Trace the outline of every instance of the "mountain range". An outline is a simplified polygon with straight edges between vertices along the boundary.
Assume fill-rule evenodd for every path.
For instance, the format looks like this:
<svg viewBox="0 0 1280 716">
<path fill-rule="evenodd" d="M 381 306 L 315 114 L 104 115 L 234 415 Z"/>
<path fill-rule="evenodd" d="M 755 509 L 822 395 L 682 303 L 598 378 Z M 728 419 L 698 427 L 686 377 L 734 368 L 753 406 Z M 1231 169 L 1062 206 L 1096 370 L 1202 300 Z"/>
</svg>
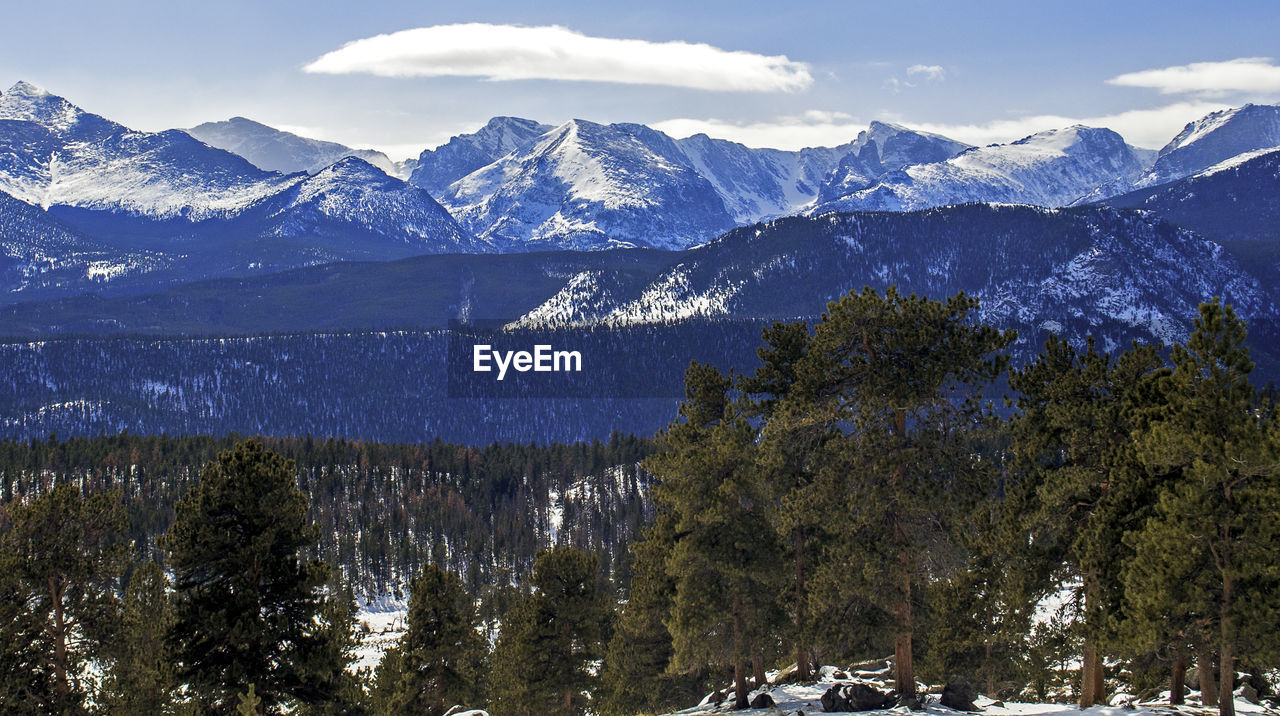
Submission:
<svg viewBox="0 0 1280 716">
<path fill-rule="evenodd" d="M 844 146 L 787 151 L 753 148 L 700 134 L 679 140 L 640 124 L 600 124 L 578 119 L 556 126 L 504 116 L 399 166 L 380 153 L 307 139 L 242 118 L 156 133 L 133 131 L 22 81 L 0 96 L 0 268 L 6 287 L 4 303 L 65 297 L 82 293 L 135 294 L 222 276 L 244 277 L 339 261 L 395 259 L 427 254 L 474 254 L 643 247 L 675 251 L 706 245 L 711 256 L 734 228 L 799 214 L 820 219 L 829 212 L 912 212 L 967 203 L 1018 204 L 1054 209 L 1089 203 L 1144 210 L 1220 244 L 1247 266 L 1262 256 L 1261 277 L 1269 281 L 1280 269 L 1274 254 L 1275 148 L 1280 148 L 1280 108 L 1254 105 L 1215 113 L 1190 124 L 1157 153 L 1134 148 L 1110 129 L 1075 126 L 1038 133 L 1011 143 L 977 147 L 898 125 L 875 122 Z M 704 314 L 716 304 L 714 286 L 703 286 L 700 308 L 676 301 L 668 311 L 618 293 L 584 299 L 604 274 L 579 272 L 557 290 L 575 292 L 581 305 L 569 310 L 562 294 L 530 311 L 549 320 L 582 321 Z M 910 220 L 877 217 L 879 236 L 891 235 Z M 689 276 L 674 273 L 661 279 L 674 287 Z"/>
<path fill-rule="evenodd" d="M 1142 341 L 1182 341 L 1198 302 L 1220 295 L 1248 320 L 1260 378 L 1280 378 L 1280 108 L 1251 105 L 1194 121 L 1157 153 L 1132 147 L 1110 129 L 1075 126 L 1041 132 L 1015 142 L 980 147 L 878 121 L 841 146 L 788 151 L 754 148 L 702 135 L 676 139 L 644 125 L 573 120 L 557 126 L 504 116 L 403 163 L 237 119 L 164 133 L 134 131 L 24 82 L 0 94 L 0 335 L 14 365 L 45 366 L 13 378 L 0 423 L 21 431 L 299 430 L 374 438 L 429 439 L 445 424 L 455 439 L 534 439 L 527 427 L 549 418 L 517 401 L 484 402 L 455 415 L 435 360 L 448 348 L 439 330 L 452 322 L 491 319 L 514 330 L 562 331 L 595 345 L 613 361 L 638 360 L 628 379 L 661 400 L 631 411 L 625 428 L 648 432 L 666 421 L 690 356 L 749 371 L 761 322 L 817 318 L 829 301 L 852 289 L 893 286 L 935 297 L 964 291 L 981 298 L 981 320 L 1019 331 L 1016 360 L 1030 356 L 1050 331 L 1078 341 L 1092 334 L 1108 349 Z M 557 436 L 607 436 L 623 403 L 605 401 L 591 411 L 569 400 L 580 413 Z M 230 343 L 198 338 L 288 333 L 287 339 Z M 171 400 L 174 391 L 200 415 L 146 408 Z M 387 359 L 415 376 L 411 393 L 383 364 Z M 278 381 L 279 395 L 264 402 L 257 373 Z M 498 433 L 474 428 L 497 411 L 506 425 Z M 398 405 L 371 418 L 360 405 Z M 62 353 L 37 355 L 56 336 Z M 584 394 L 612 395 L 606 381 Z"/>
</svg>

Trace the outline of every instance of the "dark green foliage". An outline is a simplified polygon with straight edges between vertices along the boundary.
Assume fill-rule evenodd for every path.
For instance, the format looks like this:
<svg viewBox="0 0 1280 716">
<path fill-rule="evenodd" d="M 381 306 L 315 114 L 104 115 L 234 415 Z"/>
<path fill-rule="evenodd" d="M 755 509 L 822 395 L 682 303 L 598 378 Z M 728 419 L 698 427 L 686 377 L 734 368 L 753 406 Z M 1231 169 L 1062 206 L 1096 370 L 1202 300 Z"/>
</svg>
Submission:
<svg viewBox="0 0 1280 716">
<path fill-rule="evenodd" d="M 671 613 L 667 625 L 673 640 L 672 671 L 702 670 L 708 666 L 734 666 L 738 707 L 746 706 L 746 666 L 754 657 L 778 651 L 775 635 L 782 617 L 776 599 L 781 587 L 776 567 L 783 554 L 768 516 L 767 485 L 754 464 L 756 430 L 743 413 L 743 406 L 729 399 L 730 379 L 712 367 L 694 362 L 686 374 L 686 400 L 680 407 L 681 419 L 671 425 L 659 438 L 663 450 L 645 462 L 657 481 L 654 498 L 659 508 L 670 511 L 675 539 L 665 565 L 675 587 Z"/>
<path fill-rule="evenodd" d="M 612 614 L 607 585 L 602 577 L 598 559 L 592 554 L 570 547 L 558 547 L 539 553 L 530 581 L 534 591 L 506 616 L 494 654 L 491 713 L 497 716 L 565 716 L 584 713 L 590 708 L 597 681 L 591 670 L 591 663 L 603 657 Z"/>
<path fill-rule="evenodd" d="M 83 679 L 86 663 L 109 658 L 109 644 L 118 629 L 119 605 L 115 589 L 125 565 L 127 550 L 123 540 L 124 516 L 119 493 L 109 492 L 83 498 L 75 485 L 61 485 L 24 505 L 13 505 L 10 511 L 11 528 L 0 544 L 0 570 L 6 575 L 0 587 L 8 592 L 6 609 L 17 608 L 3 634 L 12 652 L 3 657 L 17 673 L 7 673 L 1 694 L 14 700 L 15 710 L 32 709 L 49 713 L 75 713 L 83 710 L 86 698 L 91 696 L 92 686 Z M 31 639 L 30 646 L 12 643 L 21 638 Z"/>
<path fill-rule="evenodd" d="M 1156 386 L 1163 365 L 1155 348 L 1137 345 L 1115 358 L 1098 352 L 1091 340 L 1081 352 L 1054 336 L 1034 363 L 1010 373 L 1010 387 L 1021 393 L 1017 403 L 1020 412 L 1011 421 L 1015 470 L 1006 484 L 1005 516 L 1014 525 L 1005 529 L 1003 548 L 1029 565 L 1028 573 L 1040 578 L 1027 584 L 1021 598 L 1029 603 L 1065 582 L 1077 584 L 1075 599 L 1082 608 L 1078 627 L 1085 639 L 1079 703 L 1083 708 L 1106 699 L 1099 642 L 1109 637 L 1119 608 L 1121 565 L 1130 553 L 1121 540 L 1125 531 L 1139 524 L 1151 504 L 1152 475 L 1136 462 L 1131 435 L 1143 425 L 1162 398 Z"/>
<path fill-rule="evenodd" d="M 0 553 L 0 711 L 11 714 L 47 714 L 46 705 L 55 701 L 50 672 L 41 649 L 46 645 L 42 640 L 42 625 L 36 609 L 36 597 L 26 590 L 17 577 L 15 560 L 7 549 Z"/>
<path fill-rule="evenodd" d="M 318 538 L 317 528 L 307 520 L 305 496 L 295 486 L 295 464 L 253 442 L 244 442 L 206 465 L 197 484 L 177 505 L 177 515 L 163 542 L 174 570 L 175 620 L 169 636 L 181 678 L 204 708 L 227 713 L 235 706 L 237 696 L 254 684 L 265 712 L 277 712 L 287 704 L 324 702 L 336 696 L 323 688 L 333 682 L 313 669 L 317 655 L 326 649 L 325 625 L 316 623 L 322 609 L 321 589 L 329 574 L 325 563 L 304 558 L 304 553 Z"/>
<path fill-rule="evenodd" d="M 165 637 L 173 622 L 173 611 L 168 591 L 169 582 L 161 566 L 155 562 L 146 562 L 134 570 L 129 579 L 122 603 L 120 628 L 113 662 L 110 667 L 102 701 L 108 712 L 123 714 L 161 714 L 171 712 L 174 690 L 177 686 L 170 652 Z"/>
<path fill-rule="evenodd" d="M 1280 567 L 1275 558 L 1280 548 L 1280 431 L 1271 412 L 1262 410 L 1249 378 L 1253 365 L 1245 345 L 1246 329 L 1232 309 L 1216 301 L 1202 305 L 1195 330 L 1186 345 L 1173 347 L 1173 372 L 1164 378 L 1168 407 L 1136 438 L 1138 457 L 1152 469 L 1177 476 L 1161 485 L 1154 515 L 1126 538 L 1135 553 L 1128 566 L 1125 590 L 1130 618 L 1138 623 L 1135 632 L 1157 642 L 1169 639 L 1165 620 L 1197 630 L 1183 638 L 1206 636 L 1218 655 L 1221 686 L 1220 714 L 1228 716 L 1234 712 L 1231 697 L 1238 656 L 1271 661 L 1280 655 Z"/>
<path fill-rule="evenodd" d="M 814 480 L 803 489 L 806 507 L 817 510 L 834 535 L 814 569 L 814 613 L 836 617 L 860 612 L 892 615 L 897 689 L 902 693 L 915 693 L 912 645 L 915 633 L 913 607 L 929 577 L 960 566 L 964 562 L 956 537 L 965 516 L 992 493 L 995 475 L 991 463 L 977 457 L 974 430 L 991 419 L 978 391 L 1001 374 L 1008 359 L 997 353 L 1010 344 L 1015 335 L 970 322 L 978 301 L 961 293 L 942 302 L 902 295 L 891 287 L 883 296 L 869 288 L 829 304 L 803 360 L 797 365 L 797 384 L 783 409 L 792 423 L 841 433 L 824 443 Z"/>
<path fill-rule="evenodd" d="M 487 648 L 478 631 L 474 600 L 464 590 L 457 576 L 434 565 L 429 565 L 412 581 L 407 631 L 391 655 L 385 659 L 388 680 L 393 672 L 400 673 L 392 694 L 385 702 L 388 713 L 412 713 L 427 716 L 441 716 L 453 706 L 476 707 L 483 703 L 487 678 L 485 665 Z M 384 678 L 380 664 L 379 679 Z"/>
<path fill-rule="evenodd" d="M 621 612 L 606 655 L 601 674 L 602 697 L 599 704 L 599 712 L 611 716 L 625 716 L 636 713 L 655 713 L 678 710 L 701 696 L 704 679 L 697 669 L 692 672 L 669 669 L 674 652 L 671 635 L 665 622 L 673 607 L 676 587 L 675 580 L 667 573 L 667 559 L 674 545 L 674 516 L 664 510 L 645 531 L 642 539 L 632 544 L 634 559 L 627 601 Z"/>
</svg>

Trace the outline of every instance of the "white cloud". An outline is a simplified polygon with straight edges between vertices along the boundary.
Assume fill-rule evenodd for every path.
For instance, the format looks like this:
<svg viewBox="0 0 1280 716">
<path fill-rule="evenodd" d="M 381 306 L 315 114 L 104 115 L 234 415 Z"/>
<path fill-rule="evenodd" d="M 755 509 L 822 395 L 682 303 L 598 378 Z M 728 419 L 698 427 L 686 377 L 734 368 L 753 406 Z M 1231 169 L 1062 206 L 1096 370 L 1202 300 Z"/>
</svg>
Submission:
<svg viewBox="0 0 1280 716">
<path fill-rule="evenodd" d="M 945 69 L 939 65 L 931 65 L 917 64 L 909 67 L 907 70 L 907 76 L 923 75 L 926 80 L 935 81 L 940 81 L 945 79 L 946 75 Z"/>
<path fill-rule="evenodd" d="M 733 122 L 714 118 L 708 119 L 679 118 L 653 123 L 653 127 L 673 137 L 681 138 L 701 133 L 714 137 L 738 142 L 751 147 L 767 147 L 788 150 L 817 146 L 833 146 L 851 141 L 867 126 L 844 113 L 811 110 L 799 116 L 780 117 L 772 121 L 749 123 Z"/>
<path fill-rule="evenodd" d="M 1234 92 L 1280 93 L 1280 66 L 1275 65 L 1271 58 L 1254 57 L 1220 62 L 1201 62 L 1184 65 L 1126 73 L 1107 80 L 1108 84 L 1159 89 L 1162 94 L 1198 93 L 1216 95 Z"/>
<path fill-rule="evenodd" d="M 704 44 L 593 37 L 559 26 L 533 27 L 469 23 L 418 28 L 357 40 L 324 55 L 304 67 L 306 72 L 334 74 L 364 73 L 388 77 L 429 77 L 452 76 L 479 77 L 494 81 L 541 79 L 659 85 L 719 91 L 770 92 L 803 90 L 813 83 L 808 65 L 782 56 L 768 56 L 742 51 L 730 51 Z"/>
<path fill-rule="evenodd" d="M 967 124 L 916 122 L 901 117 L 881 115 L 881 120 L 897 122 L 913 129 L 939 134 L 975 145 L 1010 142 L 1041 131 L 1078 124 L 1114 129 L 1133 145 L 1151 148 L 1161 148 L 1188 123 L 1211 112 L 1227 108 L 1225 104 L 1210 102 L 1182 102 L 1166 106 L 1090 117 L 1073 117 L 1058 115 L 1039 115 Z M 756 147 L 769 147 L 791 150 L 812 146 L 834 146 L 852 141 L 867 124 L 843 113 L 810 111 L 798 116 L 780 117 L 772 121 L 749 123 L 712 119 L 678 118 L 655 123 L 654 127 L 676 138 L 702 133 Z"/>
</svg>

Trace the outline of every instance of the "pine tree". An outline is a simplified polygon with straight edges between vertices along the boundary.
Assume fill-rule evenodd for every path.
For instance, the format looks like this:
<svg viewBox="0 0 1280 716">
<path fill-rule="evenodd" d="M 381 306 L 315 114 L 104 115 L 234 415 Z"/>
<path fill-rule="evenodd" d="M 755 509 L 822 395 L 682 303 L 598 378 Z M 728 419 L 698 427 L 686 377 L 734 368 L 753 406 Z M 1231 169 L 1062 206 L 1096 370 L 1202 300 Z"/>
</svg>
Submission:
<svg viewBox="0 0 1280 716">
<path fill-rule="evenodd" d="M 118 492 L 101 493 L 83 499 L 75 485 L 63 484 L 25 505 L 15 505 L 11 510 L 12 529 L 3 539 L 4 566 L 22 613 L 10 628 L 33 637 L 38 653 L 19 650 L 20 659 L 38 658 L 25 689 L 27 698 L 47 713 L 72 713 L 80 711 L 92 687 L 82 679 L 88 661 L 108 659 L 108 644 L 118 626 L 119 606 L 115 589 L 126 562 L 128 548 L 123 538 L 125 519 Z"/>
<path fill-rule="evenodd" d="M 55 703 L 51 675 L 41 650 L 42 644 L 41 625 L 35 602 L 37 597 L 23 587 L 17 576 L 17 559 L 5 544 L 0 550 L 0 712 L 11 714 L 48 714 L 47 705 Z"/>
<path fill-rule="evenodd" d="M 566 716 L 585 713 L 591 706 L 590 695 L 596 691 L 596 679 L 592 672 L 592 663 L 602 658 L 612 612 L 598 558 L 591 554 L 571 547 L 560 546 L 539 553 L 530 581 L 534 589 L 505 619 L 494 655 L 493 699 L 490 711 L 497 716 L 513 715 L 526 716 Z"/>
<path fill-rule="evenodd" d="M 682 672 L 670 669 L 674 648 L 665 622 L 674 606 L 675 582 L 667 572 L 666 564 L 674 543 L 674 515 L 665 511 L 658 514 L 651 525 L 644 530 L 643 538 L 630 546 L 634 556 L 628 596 L 609 644 L 601 675 L 603 696 L 600 702 L 600 712 L 612 716 L 628 716 L 634 713 L 656 713 L 675 710 L 698 697 L 703 678 L 700 671 Z"/>
<path fill-rule="evenodd" d="M 1040 594 L 1066 583 L 1076 583 L 1076 603 L 1081 605 L 1078 625 L 1084 636 L 1079 704 L 1083 708 L 1107 700 L 1099 642 L 1106 638 L 1118 610 L 1118 568 L 1128 553 L 1121 542 L 1124 531 L 1137 524 L 1151 500 L 1149 480 L 1134 460 L 1131 435 L 1159 401 L 1154 388 L 1162 361 L 1154 347 L 1137 345 L 1115 358 L 1098 352 L 1091 338 L 1081 352 L 1052 335 L 1036 362 L 1010 373 L 1010 387 L 1021 393 L 1017 403 L 1020 412 L 1011 419 L 1015 473 L 1007 486 L 1010 519 L 1017 525 L 1006 533 L 1013 538 L 1008 548 L 1023 555 L 1033 551 L 1043 566 L 1032 570 L 1041 575 Z"/>
<path fill-rule="evenodd" d="M 478 631 L 475 605 L 456 575 L 430 563 L 412 582 L 406 633 L 397 647 L 401 675 L 390 703 L 390 712 L 441 716 L 454 705 L 477 706 L 484 700 L 483 685 L 487 678 L 485 671 L 486 647 Z"/>
<path fill-rule="evenodd" d="M 1013 341 L 1014 334 L 971 323 L 978 301 L 961 293 L 942 302 L 902 295 L 890 286 L 883 296 L 869 288 L 830 303 L 815 331 L 809 351 L 797 367 L 796 399 L 811 418 L 843 433 L 827 444 L 811 491 L 837 538 L 815 568 L 815 581 L 828 585 L 825 599 L 868 601 L 892 615 L 896 690 L 906 703 L 915 703 L 916 684 L 913 661 L 914 605 L 929 575 L 963 562 L 952 536 L 956 521 L 991 490 L 992 467 L 975 456 L 973 429 L 990 419 L 978 391 L 1003 372 L 1007 359 L 995 354 Z M 821 609 L 837 612 L 845 607 L 826 603 Z"/>
<path fill-rule="evenodd" d="M 168 591 L 169 583 L 160 564 L 148 562 L 135 569 L 129 579 L 122 605 L 121 624 L 116 655 L 109 671 L 104 700 L 109 711 L 122 714 L 135 713 L 161 714 L 169 711 L 173 701 L 173 691 L 176 686 L 170 653 L 165 642 L 165 636 L 173 621 L 173 612 Z"/>
<path fill-rule="evenodd" d="M 198 484 L 177 504 L 176 518 L 163 541 L 174 571 L 175 615 L 169 638 L 182 680 L 206 710 L 227 713 L 236 707 L 238 696 L 254 684 L 264 712 L 274 713 L 290 703 L 320 703 L 334 696 L 323 691 L 324 681 L 305 667 L 325 645 L 320 622 L 322 588 L 329 574 L 326 564 L 303 556 L 317 541 L 317 529 L 307 522 L 305 496 L 295 487 L 295 464 L 251 441 L 236 445 L 203 468 Z"/>
<path fill-rule="evenodd" d="M 1230 307 L 1215 301 L 1202 304 L 1188 344 L 1173 347 L 1173 372 L 1165 378 L 1169 404 L 1165 413 L 1137 436 L 1138 455 L 1155 470 L 1179 476 L 1162 487 L 1154 516 L 1128 537 L 1135 554 L 1128 565 L 1125 589 L 1133 618 L 1148 621 L 1171 618 L 1178 623 L 1204 619 L 1219 659 L 1219 714 L 1234 715 L 1233 690 L 1238 657 L 1275 657 L 1280 643 L 1275 636 L 1280 626 L 1280 567 L 1274 557 L 1280 550 L 1280 437 L 1274 415 L 1260 410 L 1258 397 L 1248 378 L 1254 366 L 1248 355 L 1245 326 Z"/>
<path fill-rule="evenodd" d="M 816 469 L 815 461 L 826 443 L 838 435 L 829 425 L 811 419 L 810 406 L 803 401 L 789 400 L 797 381 L 797 370 L 810 346 L 809 326 L 805 322 L 783 323 L 779 322 L 762 331 L 764 345 L 757 350 L 761 363 L 753 375 L 740 377 L 738 388 L 749 397 L 748 415 L 765 422 L 756 458 L 758 467 L 767 483 L 772 505 L 768 512 L 792 567 L 787 593 L 797 677 L 802 682 L 811 679 L 809 647 L 813 638 L 814 627 L 808 611 L 810 563 L 821 548 L 825 537 L 825 524 L 811 503 Z"/>
<path fill-rule="evenodd" d="M 767 514 L 769 503 L 766 484 L 754 463 L 755 429 L 744 413 L 744 405 L 730 400 L 731 380 L 711 366 L 693 363 L 686 374 L 686 400 L 680 407 L 681 418 L 659 436 L 663 450 L 645 462 L 659 482 L 654 489 L 654 501 L 673 515 L 675 538 L 666 566 L 676 585 L 673 606 L 667 625 L 673 639 L 673 669 L 699 669 L 707 665 L 731 665 L 734 670 L 736 705 L 745 709 L 749 690 L 746 675 L 749 667 L 765 650 L 774 650 L 781 616 L 776 599 L 780 585 L 776 568 L 782 553 Z"/>
</svg>

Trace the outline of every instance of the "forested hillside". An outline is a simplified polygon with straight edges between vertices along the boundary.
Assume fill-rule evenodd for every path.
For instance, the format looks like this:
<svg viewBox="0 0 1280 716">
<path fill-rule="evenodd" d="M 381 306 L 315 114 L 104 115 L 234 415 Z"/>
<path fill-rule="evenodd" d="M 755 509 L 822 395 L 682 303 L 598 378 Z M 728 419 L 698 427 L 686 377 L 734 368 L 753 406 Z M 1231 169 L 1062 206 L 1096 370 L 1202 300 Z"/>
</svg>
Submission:
<svg viewBox="0 0 1280 716">
<path fill-rule="evenodd" d="M 395 444 L 302 438 L 265 439 L 266 447 L 297 462 L 298 485 L 308 499 L 310 518 L 321 527 L 317 555 L 336 565 L 362 598 L 403 597 L 409 579 L 428 563 L 437 563 L 463 575 L 468 590 L 519 580 L 529 570 L 537 550 L 561 542 L 596 552 L 607 570 L 622 569 L 627 545 L 649 514 L 648 477 L 637 465 L 651 449 L 647 441 L 617 434 L 607 441 L 544 446 L 499 445 L 477 448 L 437 441 L 429 444 Z M 90 494 L 120 489 L 128 516 L 128 537 L 142 559 L 157 553 L 156 540 L 173 521 L 175 502 L 190 490 L 204 465 L 239 439 L 234 436 L 181 438 L 124 434 L 104 437 L 0 442 L 0 533 L 8 529 L 5 506 L 30 500 L 63 483 Z"/>
</svg>

